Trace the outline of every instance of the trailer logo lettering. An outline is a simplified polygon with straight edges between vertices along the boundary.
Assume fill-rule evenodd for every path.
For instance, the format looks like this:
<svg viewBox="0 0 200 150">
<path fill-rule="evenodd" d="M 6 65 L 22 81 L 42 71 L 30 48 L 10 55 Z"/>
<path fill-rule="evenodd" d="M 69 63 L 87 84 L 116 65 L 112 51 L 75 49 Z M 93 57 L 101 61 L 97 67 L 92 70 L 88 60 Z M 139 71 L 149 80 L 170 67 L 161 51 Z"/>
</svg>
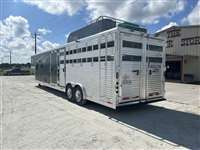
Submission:
<svg viewBox="0 0 200 150">
<path fill-rule="evenodd" d="M 122 84 L 126 85 L 124 84 L 129 84 L 129 86 L 132 82 L 129 78 L 129 76 L 125 74 L 123 77 L 123 78 Z"/>
</svg>

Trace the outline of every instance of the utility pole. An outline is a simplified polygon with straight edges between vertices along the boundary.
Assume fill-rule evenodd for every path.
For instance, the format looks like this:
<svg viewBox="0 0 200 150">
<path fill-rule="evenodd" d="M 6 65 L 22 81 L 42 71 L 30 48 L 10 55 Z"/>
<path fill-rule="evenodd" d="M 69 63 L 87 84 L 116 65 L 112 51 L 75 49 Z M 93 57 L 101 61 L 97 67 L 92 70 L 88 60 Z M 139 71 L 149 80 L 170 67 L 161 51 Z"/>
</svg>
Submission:
<svg viewBox="0 0 200 150">
<path fill-rule="evenodd" d="M 37 52 L 37 33 L 35 31 L 34 35 L 35 43 L 35 55 Z"/>
<path fill-rule="evenodd" d="M 10 65 L 12 61 L 11 60 L 12 59 L 11 54 L 11 49 L 10 51 Z"/>
<path fill-rule="evenodd" d="M 33 37 L 34 39 L 35 45 L 34 43 L 35 55 L 37 52 L 37 36 L 40 35 L 36 32 L 33 34 L 31 35 L 35 37 Z"/>
</svg>

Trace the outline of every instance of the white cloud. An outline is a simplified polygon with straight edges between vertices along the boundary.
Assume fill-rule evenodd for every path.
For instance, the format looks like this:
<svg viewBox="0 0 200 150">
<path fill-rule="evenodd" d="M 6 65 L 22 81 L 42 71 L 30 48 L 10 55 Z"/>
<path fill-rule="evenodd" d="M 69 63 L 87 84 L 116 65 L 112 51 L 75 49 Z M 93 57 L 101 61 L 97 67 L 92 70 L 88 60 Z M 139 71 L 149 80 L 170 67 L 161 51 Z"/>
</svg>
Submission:
<svg viewBox="0 0 200 150">
<path fill-rule="evenodd" d="M 160 18 L 165 17 L 170 17 L 179 12 L 183 10 L 186 4 L 186 0 L 117 0 L 119 1 L 113 0 L 97 0 L 99 1 L 91 0 L 79 0 L 75 1 L 69 0 L 61 0 L 57 1 L 51 0 L 48 1 L 48 6 L 46 0 L 41 1 L 35 0 L 22 0 L 27 4 L 28 4 L 36 6 L 46 12 L 47 12 L 51 14 L 58 15 L 66 13 L 71 16 L 77 13 L 81 8 L 85 7 L 86 9 L 89 13 L 89 19 L 95 19 L 101 15 L 114 17 L 131 21 L 144 24 L 151 24 L 158 23 Z"/>
<path fill-rule="evenodd" d="M 131 21 L 144 24 L 149 24 L 158 23 L 160 18 L 163 17 L 169 17 L 173 15 L 178 12 L 182 11 L 183 10 L 185 5 L 185 1 L 181 0 L 172 0 L 168 1 L 158 0 L 126 0 L 122 1 L 106 0 L 100 0 L 102 1 L 96 3 L 89 0 L 86 0 L 88 5 L 87 4 L 87 9 L 90 13 L 90 18 L 94 19 L 99 16 L 101 15 L 105 15 L 114 17 Z"/>
<path fill-rule="evenodd" d="M 30 34 L 30 33 L 28 29 L 29 27 L 29 25 L 26 19 L 20 16 L 9 16 L 9 17 L 5 19 L 2 21 L 0 21 L 0 30 L 1 36 L 0 38 L 7 38 L 5 39 L 16 37 L 24 38 L 31 35 Z"/>
<path fill-rule="evenodd" d="M 52 49 L 53 48 L 58 47 L 60 45 L 57 43 L 53 43 L 49 41 L 43 41 L 45 42 L 41 42 L 43 43 L 41 44 L 43 48 L 43 49 L 48 50 Z"/>
<path fill-rule="evenodd" d="M 160 29 L 155 32 L 159 32 L 163 30 L 164 30 L 173 26 L 177 26 L 179 25 L 175 22 L 170 22 L 170 23 L 164 26 Z"/>
<path fill-rule="evenodd" d="M 52 0 L 23 0 L 25 3 L 35 6 L 36 6 L 42 10 L 48 13 L 55 15 L 59 15 L 65 13 L 66 13 L 71 16 L 73 15 L 83 6 L 84 2 L 83 0 L 74 1 L 72 0 L 56 0 L 58 1 Z"/>
<path fill-rule="evenodd" d="M 31 34 L 29 30 L 29 26 L 28 21 L 24 18 L 20 16 L 9 16 L 9 17 L 5 19 L 0 21 L 0 29 L 1 37 L 0 35 L 1 45 L 1 56 L 5 56 L 4 61 L 8 62 L 9 57 L 7 57 L 9 54 L 10 50 L 12 51 L 13 57 L 12 56 L 14 62 L 21 60 L 22 60 L 23 63 L 24 56 L 22 59 L 22 55 L 19 55 L 19 53 L 28 54 L 30 54 L 29 50 L 33 47 L 32 46 Z"/>
<path fill-rule="evenodd" d="M 194 8 L 189 15 L 182 20 L 182 23 L 186 24 L 195 25 L 199 25 L 200 23 L 200 0 L 197 2 L 197 4 Z"/>
<path fill-rule="evenodd" d="M 38 30 L 38 34 L 39 33 L 43 35 L 46 35 L 52 32 L 53 31 L 43 28 L 39 28 Z"/>
<path fill-rule="evenodd" d="M 27 21 L 24 17 L 18 16 L 10 16 L 1 21 L 0 19 L 0 42 L 1 40 L 0 47 L 0 60 L 4 58 L 4 62 L 9 62 L 9 52 L 12 51 L 12 62 L 17 63 L 23 63 L 30 62 L 30 58 L 34 53 L 34 41 L 32 37 L 30 32 L 28 20 Z M 46 41 L 42 37 L 42 40 L 38 40 L 38 44 L 37 42 L 39 52 L 42 51 L 48 50 L 53 47 L 59 45 L 56 43 L 51 43 L 50 41 Z M 48 31 L 47 28 L 46 31 Z"/>
</svg>

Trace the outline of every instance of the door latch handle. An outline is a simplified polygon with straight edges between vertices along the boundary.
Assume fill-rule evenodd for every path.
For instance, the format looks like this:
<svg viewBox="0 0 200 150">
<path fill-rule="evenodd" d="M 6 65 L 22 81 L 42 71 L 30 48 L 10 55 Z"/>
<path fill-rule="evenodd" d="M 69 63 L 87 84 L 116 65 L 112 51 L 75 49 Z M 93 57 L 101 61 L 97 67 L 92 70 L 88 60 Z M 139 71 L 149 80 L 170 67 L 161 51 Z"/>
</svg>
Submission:
<svg viewBox="0 0 200 150">
<path fill-rule="evenodd" d="M 149 70 L 149 75 L 152 75 L 152 70 Z"/>
<path fill-rule="evenodd" d="M 136 75 L 139 75 L 139 70 L 132 70 L 133 73 L 136 72 Z"/>
</svg>

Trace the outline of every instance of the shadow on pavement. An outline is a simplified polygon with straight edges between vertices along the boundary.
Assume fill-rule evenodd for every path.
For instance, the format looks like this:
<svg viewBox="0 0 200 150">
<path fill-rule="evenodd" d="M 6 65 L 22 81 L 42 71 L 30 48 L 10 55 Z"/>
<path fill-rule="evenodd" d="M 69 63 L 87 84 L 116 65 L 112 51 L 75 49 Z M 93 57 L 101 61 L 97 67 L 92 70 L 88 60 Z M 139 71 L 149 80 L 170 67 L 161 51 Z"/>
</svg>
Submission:
<svg viewBox="0 0 200 150">
<path fill-rule="evenodd" d="M 116 110 L 113 110 L 103 106 L 97 104 L 92 102 L 89 102 L 83 107 L 101 113 L 107 116 L 112 120 L 116 122 L 124 125 L 130 128 L 138 130 L 138 131 L 173 145 L 173 143 L 179 145 L 183 146 L 190 149 L 200 149 L 200 116 L 196 114 L 188 113 L 157 106 L 153 105 L 137 105 L 127 106 L 121 107 Z M 66 98 L 64 93 L 50 88 L 44 87 L 40 88 L 44 90 L 54 94 L 61 97 Z"/>
</svg>

